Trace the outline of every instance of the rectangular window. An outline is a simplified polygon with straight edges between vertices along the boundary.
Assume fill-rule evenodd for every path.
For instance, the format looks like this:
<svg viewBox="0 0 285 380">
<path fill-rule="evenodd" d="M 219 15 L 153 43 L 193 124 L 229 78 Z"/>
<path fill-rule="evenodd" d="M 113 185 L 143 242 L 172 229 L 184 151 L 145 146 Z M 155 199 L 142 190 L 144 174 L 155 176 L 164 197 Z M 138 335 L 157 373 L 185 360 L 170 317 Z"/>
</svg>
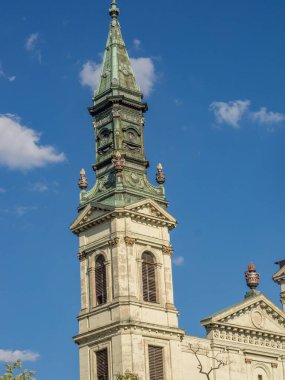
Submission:
<svg viewBox="0 0 285 380">
<path fill-rule="evenodd" d="M 163 355 L 163 347 L 151 346 L 152 345 L 148 346 L 149 364 L 149 379 L 152 380 L 164 380 L 164 376 Z"/>
<path fill-rule="evenodd" d="M 97 380 L 109 380 L 108 367 L 108 353 L 107 349 L 104 349 L 96 352 L 97 371 Z"/>
</svg>

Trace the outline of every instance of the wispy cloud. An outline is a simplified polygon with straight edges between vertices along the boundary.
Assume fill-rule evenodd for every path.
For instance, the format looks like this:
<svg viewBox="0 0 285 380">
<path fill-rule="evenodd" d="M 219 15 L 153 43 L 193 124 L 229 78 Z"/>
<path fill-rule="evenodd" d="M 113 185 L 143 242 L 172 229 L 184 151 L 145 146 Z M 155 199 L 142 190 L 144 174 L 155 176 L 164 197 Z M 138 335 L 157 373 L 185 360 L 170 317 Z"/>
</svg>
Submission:
<svg viewBox="0 0 285 380">
<path fill-rule="evenodd" d="M 15 351 L 10 350 L 6 350 L 0 349 L 0 361 L 7 362 L 14 362 L 18 360 L 25 361 L 35 361 L 39 359 L 40 355 L 37 353 L 33 352 L 29 350 L 13 350 Z"/>
<path fill-rule="evenodd" d="M 19 205 L 21 206 L 14 206 L 13 213 L 17 215 L 19 217 L 21 217 L 25 215 L 29 212 L 37 209 L 36 208 L 36 207 L 27 206 L 23 206 Z"/>
<path fill-rule="evenodd" d="M 239 122 L 247 111 L 250 105 L 250 100 L 233 100 L 235 101 L 224 102 L 220 102 L 216 101 L 210 104 L 210 111 L 213 111 L 216 118 L 216 121 L 220 124 L 227 124 L 235 128 L 240 128 Z"/>
<path fill-rule="evenodd" d="M 240 122 L 243 120 L 251 122 L 255 122 L 261 125 L 266 126 L 268 131 L 272 131 L 276 129 L 276 127 L 280 127 L 285 120 L 285 115 L 281 113 L 269 111 L 266 107 L 262 107 L 257 111 L 251 111 L 251 100 L 235 100 L 234 101 L 224 102 L 214 102 L 210 105 L 209 109 L 214 113 L 216 120 L 217 124 L 223 124 L 228 125 L 236 129 L 240 128 Z"/>
<path fill-rule="evenodd" d="M 184 264 L 185 260 L 183 256 L 177 256 L 176 258 L 176 255 L 173 259 L 173 261 L 174 265 L 179 266 L 185 265 Z"/>
<path fill-rule="evenodd" d="M 155 70 L 155 66 L 152 59 L 148 57 L 142 57 L 138 58 L 130 58 L 134 73 L 141 90 L 145 96 L 149 96 L 152 91 L 157 78 Z M 83 86 L 87 86 L 91 88 L 92 91 L 96 90 L 99 83 L 101 73 L 102 65 L 90 60 L 84 63 L 79 74 L 80 82 Z"/>
<path fill-rule="evenodd" d="M 33 53 L 37 58 L 39 63 L 41 64 L 42 62 L 42 56 L 41 51 L 38 47 L 39 43 L 39 38 L 40 36 L 38 32 L 34 33 L 33 33 L 28 36 L 25 41 L 25 49 L 29 52 Z"/>
<path fill-rule="evenodd" d="M 6 193 L 6 190 L 4 188 L 0 187 L 0 193 Z"/>
<path fill-rule="evenodd" d="M 177 106 L 182 106 L 183 104 L 183 100 L 176 98 L 174 100 L 174 104 Z"/>
<path fill-rule="evenodd" d="M 36 48 L 39 38 L 39 33 L 31 33 L 27 38 L 25 42 L 25 49 L 28 51 L 34 51 Z"/>
<path fill-rule="evenodd" d="M 136 38 L 136 39 L 133 40 L 133 43 L 134 47 L 136 50 L 140 50 L 141 46 L 141 41 L 140 40 Z"/>
<path fill-rule="evenodd" d="M 272 124 L 278 124 L 283 122 L 284 120 L 285 122 L 285 115 L 277 112 L 268 111 L 266 107 L 262 107 L 259 111 L 250 113 L 253 120 L 261 124 L 267 124 L 265 125 Z"/>
<path fill-rule="evenodd" d="M 65 159 L 64 153 L 57 153 L 53 146 L 43 145 L 39 145 L 40 138 L 40 134 L 34 130 L 23 125 L 20 119 L 14 115 L 9 114 L 1 115 L 0 113 L 0 165 L 5 166 L 11 169 L 19 169 L 26 170 L 34 168 L 46 166 L 46 164 L 63 162 Z"/>
<path fill-rule="evenodd" d="M 47 184 L 46 184 L 42 182 L 36 182 L 33 186 L 33 191 L 40 192 L 44 192 L 48 191 L 48 187 Z"/>
<path fill-rule="evenodd" d="M 1 62 L 0 65 L 0 78 L 2 78 L 8 80 L 10 82 L 14 82 L 16 80 L 16 76 L 14 75 L 10 76 L 6 74 L 3 68 Z"/>
</svg>

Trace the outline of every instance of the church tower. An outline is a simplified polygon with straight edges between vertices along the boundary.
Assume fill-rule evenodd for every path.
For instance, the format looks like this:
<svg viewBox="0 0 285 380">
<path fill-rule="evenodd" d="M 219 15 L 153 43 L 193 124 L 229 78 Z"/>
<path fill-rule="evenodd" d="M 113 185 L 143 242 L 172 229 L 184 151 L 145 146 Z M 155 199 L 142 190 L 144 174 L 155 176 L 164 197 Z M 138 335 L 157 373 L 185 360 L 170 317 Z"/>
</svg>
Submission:
<svg viewBox="0 0 285 380">
<path fill-rule="evenodd" d="M 168 232 L 176 226 L 176 221 L 167 211 L 167 203 L 163 184 L 165 179 L 162 166 L 158 165 L 156 179 L 158 186 L 153 186 L 147 179 L 148 162 L 145 155 L 144 136 L 144 114 L 148 109 L 135 77 L 122 35 L 118 19 L 120 13 L 115 0 L 113 0 L 109 12 L 111 20 L 100 80 L 93 99 L 93 106 L 88 109 L 93 119 L 96 145 L 96 161 L 93 167 L 96 174 L 96 183 L 89 191 L 84 169 L 80 173 L 79 185 L 81 189 L 78 216 L 69 229 L 79 237 L 79 253 L 81 280 L 81 310 L 78 317 L 79 333 L 74 339 L 79 346 L 80 358 L 80 380 L 112 380 L 116 374 L 123 374 L 127 370 L 138 375 L 141 380 L 180 379 L 179 363 L 180 341 L 185 333 L 178 328 L 178 312 L 174 305 L 171 261 L 172 249 Z"/>
</svg>

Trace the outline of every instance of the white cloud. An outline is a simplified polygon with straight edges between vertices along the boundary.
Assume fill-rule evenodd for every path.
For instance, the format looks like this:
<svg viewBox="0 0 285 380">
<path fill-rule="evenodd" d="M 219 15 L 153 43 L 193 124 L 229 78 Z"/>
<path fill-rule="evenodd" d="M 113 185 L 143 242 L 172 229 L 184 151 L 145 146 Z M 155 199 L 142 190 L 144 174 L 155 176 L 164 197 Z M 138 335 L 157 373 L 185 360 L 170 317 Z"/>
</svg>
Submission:
<svg viewBox="0 0 285 380">
<path fill-rule="evenodd" d="M 0 361 L 7 362 L 14 362 L 18 360 L 25 361 L 36 361 L 41 356 L 37 353 L 33 352 L 29 350 L 22 350 L 24 351 L 18 350 L 13 351 L 9 350 L 6 350 L 0 349 Z"/>
<path fill-rule="evenodd" d="M 136 50 L 140 50 L 141 45 L 141 41 L 138 39 L 134 39 L 133 42 L 133 44 Z"/>
<path fill-rule="evenodd" d="M 261 124 L 277 124 L 282 122 L 285 121 L 285 115 L 277 112 L 268 111 L 266 107 L 261 107 L 259 111 L 251 113 L 251 118 Z"/>
<path fill-rule="evenodd" d="M 213 111 L 216 118 L 216 121 L 220 124 L 227 124 L 235 128 L 240 128 L 239 123 L 242 118 L 248 110 L 251 103 L 249 100 L 233 100 L 235 101 L 224 102 L 220 102 L 214 101 L 210 106 L 210 111 Z"/>
<path fill-rule="evenodd" d="M 21 120 L 14 115 L 8 114 L 0 115 L 0 165 L 13 169 L 20 169 L 25 170 L 44 166 L 51 163 L 58 163 L 64 161 L 65 157 L 64 153 L 57 153 L 53 146 L 43 145 L 39 145 L 40 135 L 39 133 L 21 124 Z"/>
<path fill-rule="evenodd" d="M 174 265 L 179 266 L 185 265 L 184 264 L 184 262 L 185 260 L 183 256 L 176 256 L 178 257 L 174 257 L 173 261 Z"/>
<path fill-rule="evenodd" d="M 136 78 L 141 90 L 145 96 L 149 96 L 153 89 L 155 81 L 157 79 L 155 71 L 155 67 L 152 59 L 147 57 L 142 57 L 140 58 L 130 58 L 130 59 L 134 72 Z"/>
<path fill-rule="evenodd" d="M 149 96 L 153 88 L 155 82 L 157 78 L 156 76 L 154 63 L 151 58 L 145 57 L 139 58 L 130 58 L 130 59 L 134 72 L 136 78 L 141 90 L 145 96 Z M 80 83 L 85 86 L 89 86 L 93 92 L 95 90 L 99 82 L 101 71 L 102 64 L 97 63 L 92 61 L 88 61 L 83 65 L 79 75 L 80 79 Z"/>
<path fill-rule="evenodd" d="M 209 108 L 214 114 L 216 118 L 217 123 L 222 124 L 226 124 L 236 129 L 240 128 L 240 121 L 243 119 L 260 124 L 266 126 L 268 131 L 275 131 L 276 127 L 280 127 L 281 123 L 285 121 L 285 114 L 269 111 L 266 107 L 262 107 L 257 111 L 251 111 L 250 106 L 252 101 L 248 100 L 233 100 L 235 101 L 223 102 L 218 102 L 216 101 L 212 103 Z"/>
<path fill-rule="evenodd" d="M 90 87 L 92 91 L 95 90 L 99 82 L 101 71 L 102 64 L 98 64 L 95 62 L 91 61 L 87 61 L 82 67 L 82 71 L 81 69 L 79 76 L 80 76 L 80 81 L 81 85 Z"/>
<path fill-rule="evenodd" d="M 6 191 L 4 188 L 0 187 L 0 193 L 5 193 Z"/>
<path fill-rule="evenodd" d="M 39 33 L 32 33 L 32 34 L 28 36 L 25 42 L 25 49 L 28 51 L 34 51 L 38 42 L 39 38 Z"/>
</svg>

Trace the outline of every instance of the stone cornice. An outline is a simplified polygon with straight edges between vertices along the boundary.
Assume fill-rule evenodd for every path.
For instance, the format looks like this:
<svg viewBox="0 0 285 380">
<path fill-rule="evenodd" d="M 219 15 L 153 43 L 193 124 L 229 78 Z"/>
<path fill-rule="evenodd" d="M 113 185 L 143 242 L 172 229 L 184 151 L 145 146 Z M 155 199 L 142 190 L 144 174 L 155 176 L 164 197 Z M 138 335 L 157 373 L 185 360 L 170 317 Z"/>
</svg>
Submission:
<svg viewBox="0 0 285 380">
<path fill-rule="evenodd" d="M 166 307 L 165 307 L 158 303 L 153 303 L 137 300 L 139 299 L 123 299 L 118 300 L 115 300 L 110 303 L 109 303 L 102 305 L 97 306 L 93 308 L 89 311 L 84 311 L 84 313 L 80 314 L 77 318 L 78 321 L 83 320 L 86 318 L 89 318 L 95 315 L 100 314 L 105 311 L 109 311 L 115 308 L 123 306 L 136 306 L 140 308 L 143 306 L 145 308 L 167 312 L 178 314 L 178 310 L 175 307 L 169 308 L 167 304 Z"/>
<path fill-rule="evenodd" d="M 117 208 L 104 214 L 92 219 L 90 218 L 92 210 L 97 209 L 91 206 L 86 213 L 83 217 L 79 216 L 76 221 L 72 224 L 70 228 L 73 233 L 77 235 L 86 230 L 96 225 L 99 225 L 105 222 L 114 218 L 121 217 L 131 217 L 134 221 L 146 224 L 158 226 L 167 227 L 170 229 L 175 228 L 176 222 L 173 218 L 169 219 L 166 217 L 160 217 L 152 215 L 148 215 L 128 208 Z M 85 209 L 81 212 L 84 213 Z"/>
<path fill-rule="evenodd" d="M 130 333 L 130 331 L 139 333 L 145 336 L 149 336 L 153 337 L 153 335 L 165 339 L 169 338 L 174 339 L 181 341 L 185 335 L 185 331 L 177 328 L 168 327 L 159 325 L 144 323 L 137 321 L 133 321 L 131 322 L 116 322 L 112 323 L 106 327 L 86 332 L 78 335 L 73 338 L 76 343 L 81 346 L 86 344 L 90 345 L 93 341 L 97 343 L 101 340 L 110 339 L 111 337 L 119 334 Z"/>
<path fill-rule="evenodd" d="M 214 341 L 220 340 L 238 344 L 244 344 L 252 345 L 256 347 L 262 347 L 271 349 L 285 350 L 285 335 L 280 334 L 269 331 L 262 331 L 249 328 L 245 328 L 240 326 L 228 326 L 216 324 L 208 327 L 212 333 L 212 337 Z"/>
</svg>

